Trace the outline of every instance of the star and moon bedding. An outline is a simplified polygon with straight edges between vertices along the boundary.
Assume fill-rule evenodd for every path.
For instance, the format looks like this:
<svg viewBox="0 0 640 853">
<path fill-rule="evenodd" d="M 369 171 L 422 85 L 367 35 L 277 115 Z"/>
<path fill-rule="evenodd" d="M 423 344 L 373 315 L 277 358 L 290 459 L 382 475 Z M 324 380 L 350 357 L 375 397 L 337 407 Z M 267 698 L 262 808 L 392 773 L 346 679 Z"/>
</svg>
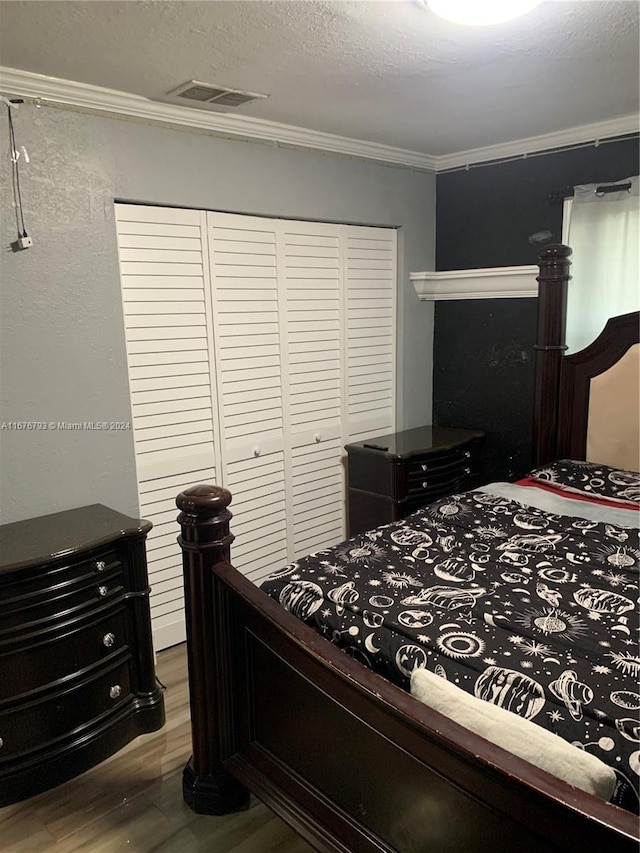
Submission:
<svg viewBox="0 0 640 853">
<path fill-rule="evenodd" d="M 599 758 L 614 769 L 618 782 L 612 801 L 637 810 L 640 767 L 640 659 L 638 655 L 638 581 L 640 553 L 637 511 L 591 505 L 512 484 L 501 484 L 445 498 L 410 516 L 301 559 L 271 575 L 261 586 L 269 595 L 348 654 L 402 688 L 408 689 L 414 668 L 425 668 L 474 696 L 527 719 Z"/>
</svg>

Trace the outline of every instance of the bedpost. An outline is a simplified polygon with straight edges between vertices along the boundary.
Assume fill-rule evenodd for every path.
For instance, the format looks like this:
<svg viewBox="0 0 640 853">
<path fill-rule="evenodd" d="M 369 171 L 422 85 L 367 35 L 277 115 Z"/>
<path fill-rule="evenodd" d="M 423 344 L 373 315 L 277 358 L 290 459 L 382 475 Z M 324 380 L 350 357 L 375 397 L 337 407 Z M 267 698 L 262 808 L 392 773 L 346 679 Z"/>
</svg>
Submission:
<svg viewBox="0 0 640 853">
<path fill-rule="evenodd" d="M 560 378 L 563 354 L 566 349 L 565 337 L 567 293 L 572 250 L 567 246 L 561 244 L 547 245 L 538 256 L 539 261 L 538 322 L 536 351 L 535 391 L 533 429 L 533 465 L 541 465 L 556 459 Z"/>
<path fill-rule="evenodd" d="M 200 814 L 224 814 L 248 807 L 249 793 L 225 769 L 224 762 L 233 749 L 233 710 L 230 706 L 231 698 L 230 681 L 231 677 L 228 602 L 226 592 L 212 572 L 213 566 L 229 561 L 231 544 L 234 538 L 229 530 L 231 494 L 225 489 L 210 485 L 198 485 L 181 492 L 176 499 L 181 530 L 178 540 L 183 552 L 183 563 L 189 687 L 193 754 L 183 772 L 183 798 L 192 810 Z"/>
</svg>

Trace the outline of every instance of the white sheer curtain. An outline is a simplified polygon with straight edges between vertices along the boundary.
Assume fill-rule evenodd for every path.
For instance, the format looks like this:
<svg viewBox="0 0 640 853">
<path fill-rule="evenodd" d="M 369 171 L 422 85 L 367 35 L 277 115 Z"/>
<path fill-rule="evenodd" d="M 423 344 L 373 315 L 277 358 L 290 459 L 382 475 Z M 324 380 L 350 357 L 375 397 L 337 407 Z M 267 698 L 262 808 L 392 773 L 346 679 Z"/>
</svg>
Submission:
<svg viewBox="0 0 640 853">
<path fill-rule="evenodd" d="M 564 204 L 563 241 L 573 248 L 571 275 L 573 280 L 569 283 L 567 313 L 567 336 L 568 352 L 575 352 L 583 348 L 598 336 L 609 317 L 640 309 L 640 274 L 639 257 L 640 235 L 640 182 L 638 176 L 616 182 L 616 184 L 631 184 L 629 189 L 607 193 L 598 193 L 598 184 L 575 186 L 574 197 Z"/>
</svg>

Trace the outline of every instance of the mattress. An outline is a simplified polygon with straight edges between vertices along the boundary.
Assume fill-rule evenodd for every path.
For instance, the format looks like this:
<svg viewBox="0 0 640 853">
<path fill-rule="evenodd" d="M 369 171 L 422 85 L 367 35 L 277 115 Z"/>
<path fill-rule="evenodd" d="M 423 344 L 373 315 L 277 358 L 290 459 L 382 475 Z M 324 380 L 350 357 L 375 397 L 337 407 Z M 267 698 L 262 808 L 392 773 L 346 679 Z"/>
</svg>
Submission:
<svg viewBox="0 0 640 853">
<path fill-rule="evenodd" d="M 640 552 L 638 529 L 631 525 L 638 512 L 591 505 L 513 484 L 499 484 L 446 498 L 410 516 L 301 559 L 271 575 L 261 586 L 270 596 L 349 655 L 406 690 L 415 667 L 424 667 L 473 695 L 527 719 L 598 757 L 615 770 L 619 782 L 612 801 L 636 809 L 640 768 L 638 617 L 637 601 Z"/>
</svg>

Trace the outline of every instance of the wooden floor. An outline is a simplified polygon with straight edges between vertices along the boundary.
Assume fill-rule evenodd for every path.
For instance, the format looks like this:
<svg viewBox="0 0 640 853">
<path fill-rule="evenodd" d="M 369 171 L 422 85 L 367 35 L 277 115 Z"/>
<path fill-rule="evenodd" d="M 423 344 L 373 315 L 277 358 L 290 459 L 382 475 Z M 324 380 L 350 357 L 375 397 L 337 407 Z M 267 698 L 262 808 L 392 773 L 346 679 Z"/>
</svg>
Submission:
<svg viewBox="0 0 640 853">
<path fill-rule="evenodd" d="M 165 696 L 167 722 L 162 730 L 138 738 L 111 758 L 77 778 L 21 803 L 0 809 L 0 850 L 15 853 L 39 851 L 109 853 L 148 853 L 152 851 L 190 853 L 204 851 L 215 853 L 311 853 L 311 848 L 261 803 L 253 801 L 250 810 L 226 817 L 207 817 L 194 815 L 183 802 L 181 792 L 181 772 L 190 754 L 190 735 L 185 648 L 182 644 L 158 654 L 157 675 L 167 688 Z"/>
</svg>

